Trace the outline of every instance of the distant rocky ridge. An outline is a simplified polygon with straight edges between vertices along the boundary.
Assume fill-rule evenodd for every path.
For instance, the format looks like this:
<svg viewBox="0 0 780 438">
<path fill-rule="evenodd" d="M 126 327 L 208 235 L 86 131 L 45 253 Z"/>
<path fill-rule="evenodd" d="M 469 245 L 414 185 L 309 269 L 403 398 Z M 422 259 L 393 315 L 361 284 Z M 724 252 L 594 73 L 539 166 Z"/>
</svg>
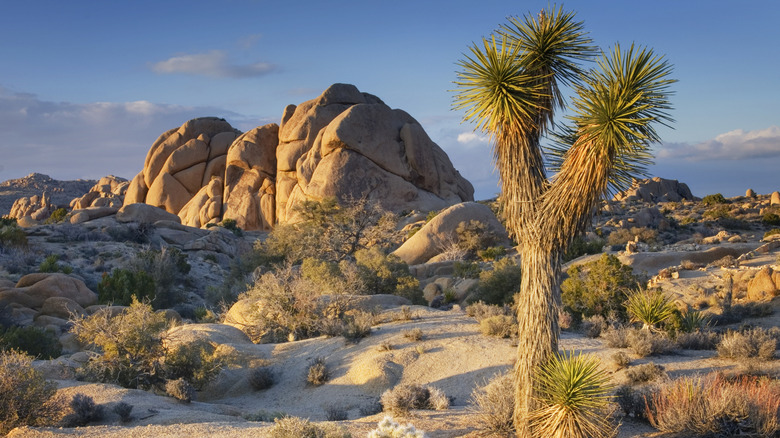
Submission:
<svg viewBox="0 0 780 438">
<path fill-rule="evenodd" d="M 80 197 L 89 191 L 97 182 L 96 180 L 71 180 L 63 181 L 52 179 L 50 176 L 38 173 L 33 173 L 22 178 L 7 180 L 0 183 L 0 216 L 4 216 L 9 214 L 14 203 L 18 198 L 37 196 L 42 197 L 43 193 L 47 194 L 52 204 L 58 207 L 67 207 L 74 198 Z"/>
</svg>

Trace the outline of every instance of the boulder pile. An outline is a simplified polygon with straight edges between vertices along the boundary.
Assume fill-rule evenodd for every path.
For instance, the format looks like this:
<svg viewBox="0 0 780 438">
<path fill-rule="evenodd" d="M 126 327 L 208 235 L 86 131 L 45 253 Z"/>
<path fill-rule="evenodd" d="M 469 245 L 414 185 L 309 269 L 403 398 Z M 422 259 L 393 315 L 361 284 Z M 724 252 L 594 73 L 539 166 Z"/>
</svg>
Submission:
<svg viewBox="0 0 780 438">
<path fill-rule="evenodd" d="M 249 230 L 270 230 L 274 224 L 296 221 L 295 207 L 306 201 L 334 197 L 340 200 L 363 198 L 374 200 L 390 211 L 435 210 L 473 199 L 473 186 L 455 170 L 446 153 L 427 136 L 420 124 L 404 111 L 390 108 L 375 96 L 360 92 L 354 85 L 334 84 L 315 99 L 285 108 L 280 125 L 272 124 L 259 127 L 242 134 L 222 119 L 210 118 L 194 119 L 161 135 L 148 152 L 143 169 L 131 182 L 124 200 L 125 205 L 142 202 L 159 207 L 179 216 L 183 225 L 200 227 L 226 219 L 233 219 L 239 227 Z"/>
</svg>

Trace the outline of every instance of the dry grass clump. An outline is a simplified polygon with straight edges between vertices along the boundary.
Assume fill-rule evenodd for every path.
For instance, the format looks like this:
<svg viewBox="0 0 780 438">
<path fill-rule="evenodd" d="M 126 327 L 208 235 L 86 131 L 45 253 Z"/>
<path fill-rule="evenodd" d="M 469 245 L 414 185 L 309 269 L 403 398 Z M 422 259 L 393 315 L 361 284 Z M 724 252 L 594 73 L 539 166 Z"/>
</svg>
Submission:
<svg viewBox="0 0 780 438">
<path fill-rule="evenodd" d="M 494 316 L 503 316 L 512 314 L 506 306 L 502 306 L 487 304 L 482 301 L 477 301 L 467 306 L 465 309 L 467 315 L 474 318 L 479 322 L 487 318 Z"/>
<path fill-rule="evenodd" d="M 719 334 L 710 330 L 703 330 L 701 331 L 696 331 L 688 333 L 679 333 L 675 341 L 680 348 L 691 350 L 711 350 L 715 349 L 719 342 L 720 338 Z"/>
<path fill-rule="evenodd" d="M 663 367 L 652 362 L 649 362 L 644 364 L 639 365 L 629 368 L 626 372 L 626 376 L 631 384 L 647 383 L 653 381 L 666 375 Z"/>
<path fill-rule="evenodd" d="M 165 391 L 170 396 L 186 403 L 190 403 L 195 395 L 195 388 L 186 380 L 182 378 L 167 381 L 165 385 Z"/>
<path fill-rule="evenodd" d="M 351 438 L 351 434 L 342 426 L 326 423 L 321 425 L 313 423 L 308 420 L 297 417 L 283 417 L 274 420 L 274 425 L 268 432 L 270 438 Z"/>
<path fill-rule="evenodd" d="M 630 365 L 631 361 L 630 357 L 626 353 L 621 351 L 615 353 L 610 356 L 612 362 L 618 370 L 625 368 Z"/>
<path fill-rule="evenodd" d="M 256 390 L 262 390 L 270 388 L 274 383 L 274 377 L 270 367 L 257 367 L 250 370 L 248 378 L 250 385 Z"/>
<path fill-rule="evenodd" d="M 386 391 L 381 396 L 380 401 L 384 411 L 393 413 L 395 415 L 406 415 L 412 409 L 445 410 L 449 408 L 449 400 L 443 392 L 437 388 L 430 386 L 426 386 L 415 384 L 408 385 L 400 385 Z"/>
<path fill-rule="evenodd" d="M 597 314 L 590 317 L 582 321 L 581 326 L 581 330 L 587 337 L 592 338 L 598 338 L 604 330 L 606 330 L 608 325 L 605 318 L 601 315 Z"/>
<path fill-rule="evenodd" d="M 767 330 L 760 328 L 755 328 L 744 332 L 729 331 L 725 334 L 717 347 L 718 355 L 722 357 L 736 359 L 747 359 L 756 358 L 764 360 L 769 360 L 773 359 L 777 348 L 778 339 L 770 334 Z"/>
<path fill-rule="evenodd" d="M 80 426 L 84 426 L 93 421 L 99 421 L 103 419 L 105 415 L 105 410 L 104 406 L 96 404 L 93 398 L 85 394 L 77 393 L 72 398 L 69 404 L 72 413 L 65 417 L 64 422 L 68 427 Z"/>
<path fill-rule="evenodd" d="M 780 385 L 777 380 L 752 377 L 744 377 L 728 380 L 721 375 L 712 373 L 704 377 L 684 377 L 664 385 L 648 399 L 647 417 L 652 426 L 666 433 L 672 433 L 690 437 L 727 436 L 748 436 L 775 437 L 780 431 Z"/>
<path fill-rule="evenodd" d="M 514 431 L 513 417 L 514 405 L 514 379 L 512 373 L 508 373 L 496 375 L 490 382 L 481 387 L 477 387 L 471 395 L 472 409 L 476 413 L 478 421 L 475 425 L 480 431 L 487 435 L 502 436 L 510 436 Z"/>
<path fill-rule="evenodd" d="M 601 335 L 601 337 L 609 348 L 628 348 L 629 344 L 628 339 L 628 333 L 632 331 L 633 329 L 621 325 L 616 327 L 608 327 Z"/>
<path fill-rule="evenodd" d="M 32 366 L 33 358 L 14 351 L 0 351 L 0 435 L 5 434 L 15 427 L 25 425 L 45 425 L 56 421 L 61 417 L 62 407 L 59 402 L 54 396 L 56 392 L 56 385 L 44 379 L 43 374 Z"/>
<path fill-rule="evenodd" d="M 500 315 L 486 317 L 480 321 L 480 332 L 486 336 L 492 336 L 502 338 L 509 338 L 517 333 L 517 324 L 515 320 L 512 316 Z"/>
<path fill-rule="evenodd" d="M 402 332 L 402 335 L 407 339 L 417 342 L 422 340 L 423 338 L 423 333 L 421 329 L 420 328 L 416 328 L 414 329 L 406 330 Z"/>
<path fill-rule="evenodd" d="M 662 332 L 658 333 L 642 329 L 634 329 L 629 331 L 627 337 L 628 345 L 633 353 L 640 357 L 663 354 L 673 350 L 676 346 L 674 342 L 669 338 L 667 334 Z"/>
<path fill-rule="evenodd" d="M 342 404 L 329 403 L 324 406 L 323 409 L 325 413 L 327 421 L 343 421 L 348 419 L 348 412 L 349 408 Z"/>
<path fill-rule="evenodd" d="M 326 365 L 324 358 L 320 357 L 316 357 L 310 364 L 307 374 L 307 379 L 308 383 L 314 386 L 319 386 L 325 383 L 329 378 L 329 372 Z"/>
</svg>

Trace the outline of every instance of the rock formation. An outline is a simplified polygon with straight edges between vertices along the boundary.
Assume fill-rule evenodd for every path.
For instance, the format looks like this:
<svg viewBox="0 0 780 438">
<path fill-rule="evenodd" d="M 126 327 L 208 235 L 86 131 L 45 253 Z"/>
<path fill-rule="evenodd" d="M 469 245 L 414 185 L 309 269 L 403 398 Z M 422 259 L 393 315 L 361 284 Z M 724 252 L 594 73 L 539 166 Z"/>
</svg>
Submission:
<svg viewBox="0 0 780 438">
<path fill-rule="evenodd" d="M 631 202 L 638 201 L 655 203 L 658 202 L 678 202 L 684 200 L 694 200 L 695 198 L 686 184 L 674 180 L 664 179 L 659 177 L 655 177 L 651 179 L 635 180 L 629 189 L 614 196 L 613 200 L 618 201 Z"/>
<path fill-rule="evenodd" d="M 18 219 L 28 216 L 35 221 L 42 221 L 49 217 L 56 208 L 51 202 L 50 198 L 47 192 L 44 192 L 41 196 L 35 195 L 28 197 L 23 197 L 16 200 L 11 208 L 9 216 Z"/>
<path fill-rule="evenodd" d="M 397 212 L 408 210 L 433 210 L 473 199 L 473 186 L 455 170 L 446 153 L 427 136 L 420 124 L 404 111 L 391 109 L 375 96 L 360 92 L 354 85 L 334 84 L 317 98 L 285 109 L 280 126 L 273 124 L 258 127 L 242 135 L 222 119 L 210 118 L 194 119 L 161 135 L 148 152 L 144 168 L 129 185 L 123 205 L 141 202 L 159 207 L 179 216 L 183 225 L 199 227 L 225 219 L 233 219 L 239 227 L 249 230 L 270 230 L 274 224 L 295 221 L 295 206 L 306 201 L 334 197 L 340 200 L 363 197 L 379 202 L 385 209 Z"/>
<path fill-rule="evenodd" d="M 80 197 L 73 199 L 70 203 L 70 208 L 73 210 L 85 209 L 89 207 L 109 207 L 120 208 L 123 204 L 124 196 L 130 183 L 126 179 L 110 175 L 100 179 L 87 193 Z"/>
</svg>

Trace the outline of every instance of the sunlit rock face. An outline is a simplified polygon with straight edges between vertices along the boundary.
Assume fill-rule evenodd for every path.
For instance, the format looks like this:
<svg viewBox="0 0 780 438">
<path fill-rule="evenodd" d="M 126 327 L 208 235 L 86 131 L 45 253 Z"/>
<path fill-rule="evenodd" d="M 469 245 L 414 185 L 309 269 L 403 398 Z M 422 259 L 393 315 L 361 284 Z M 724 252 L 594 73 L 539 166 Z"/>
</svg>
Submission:
<svg viewBox="0 0 780 438">
<path fill-rule="evenodd" d="M 285 108 L 280 125 L 270 124 L 258 127 L 242 134 L 220 118 L 201 118 L 192 120 L 161 135 L 148 152 L 143 170 L 130 183 L 125 196 L 125 204 L 144 202 L 177 214 L 185 225 L 200 227 L 225 219 L 234 219 L 239 227 L 249 230 L 270 230 L 274 224 L 295 221 L 295 207 L 305 201 L 334 197 L 341 201 L 362 198 L 378 201 L 386 210 L 399 211 L 440 209 L 460 202 L 473 200 L 473 186 L 454 169 L 446 153 L 429 138 L 419 123 L 404 111 L 390 108 L 377 97 L 360 91 L 354 85 L 334 84 L 315 99 Z"/>
</svg>

